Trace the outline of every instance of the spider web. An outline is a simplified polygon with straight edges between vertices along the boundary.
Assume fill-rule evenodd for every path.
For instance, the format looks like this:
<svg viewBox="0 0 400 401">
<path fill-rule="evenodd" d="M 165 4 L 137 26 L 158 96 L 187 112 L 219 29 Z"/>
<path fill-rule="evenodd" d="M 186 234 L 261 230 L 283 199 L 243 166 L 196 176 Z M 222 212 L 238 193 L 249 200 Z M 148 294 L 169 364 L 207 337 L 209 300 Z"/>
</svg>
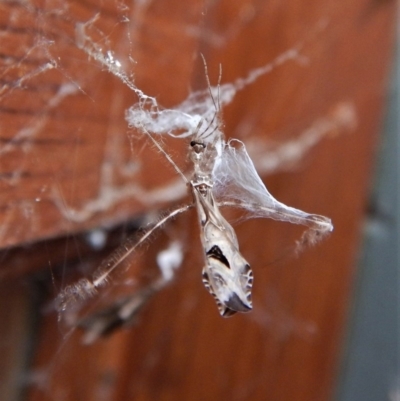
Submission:
<svg viewBox="0 0 400 401">
<path fill-rule="evenodd" d="M 170 83 L 174 95 L 166 97 L 166 88 L 138 75 L 143 57 L 137 47 L 145 15 L 157 2 L 139 1 L 130 4 L 114 1 L 99 4 L 51 1 L 39 2 L 3 2 L 0 7 L 3 30 L 8 36 L 1 71 L 2 87 L 0 99 L 7 116 L 0 121 L 0 155 L 3 161 L 2 188 L 20 194 L 3 212 L 0 236 L 6 246 L 28 241 L 40 234 L 44 238 L 61 233 L 77 233 L 84 227 L 113 226 L 135 213 L 158 208 L 183 199 L 188 191 L 183 181 L 175 175 L 149 186 L 142 177 L 146 164 L 146 156 L 136 135 L 127 134 L 127 127 L 144 128 L 156 136 L 159 141 L 176 144 L 178 151 L 182 153 L 186 139 L 197 127 L 201 119 L 211 121 L 216 109 L 203 80 L 198 91 Z M 299 165 L 306 154 L 332 131 L 351 130 L 355 124 L 355 112 L 350 102 L 340 102 L 308 124 L 298 134 L 281 143 L 272 143 L 268 139 L 246 135 L 257 123 L 249 121 L 237 134 L 246 144 L 247 150 L 241 145 L 228 147 L 215 171 L 216 191 L 219 202 L 233 201 L 247 203 L 250 218 L 271 216 L 253 206 L 260 203 L 275 209 L 283 207 L 286 212 L 294 210 L 274 201 L 259 177 L 282 170 L 290 170 Z M 294 63 L 299 69 L 307 61 L 302 43 L 293 42 L 274 56 L 254 65 L 240 77 L 236 77 L 230 82 L 223 81 L 219 89 L 216 85 L 211 88 L 214 99 L 218 99 L 222 108 L 235 102 L 235 96 L 263 76 L 287 63 Z M 251 10 L 245 10 L 219 32 L 202 32 L 211 47 L 221 51 L 237 38 L 251 18 Z M 182 244 L 174 238 L 169 245 L 156 252 L 163 278 L 167 284 L 182 261 Z M 64 352 L 73 332 L 55 349 L 53 361 L 41 372 L 33 372 L 31 380 L 46 393 L 52 385 L 51 369 L 63 370 Z M 111 111 L 105 129 L 97 126 L 96 120 L 103 111 L 104 87 L 111 83 L 117 87 L 109 104 Z M 293 321 L 290 315 L 281 320 L 282 331 L 289 329 L 306 336 L 314 330 L 312 322 Z M 91 146 L 88 137 L 78 134 L 94 128 L 83 121 L 84 112 L 95 125 L 92 141 L 104 141 L 104 150 L 92 156 L 94 162 L 90 163 Z M 40 145 L 49 144 L 48 152 L 54 152 L 50 172 L 42 170 Z M 73 188 L 80 179 L 87 182 L 94 177 L 97 189 L 88 193 L 74 192 Z M 188 38 L 199 36 L 197 21 L 190 21 L 185 27 Z M 46 179 L 26 185 L 27 174 L 44 175 Z M 27 224 L 23 227 L 13 224 L 16 215 L 24 217 Z M 167 50 L 152 48 L 159 59 L 168 54 Z M 75 107 L 69 111 L 69 100 L 80 99 Z M 24 113 L 17 122 L 12 116 L 17 110 Z M 49 394 L 49 399 L 62 399 L 62 393 Z M 70 126 L 72 119 L 78 129 L 71 135 Z M 52 226 L 43 217 L 47 212 L 51 216 Z M 24 198 L 18 191 L 23 185 L 27 194 Z M 59 386 L 59 391 L 67 391 L 68 383 Z M 275 303 L 280 311 L 285 310 L 279 300 Z M 249 176 L 255 184 L 247 188 Z M 115 214 L 97 217 L 110 210 Z M 53 117 L 59 115 L 63 118 L 55 122 Z M 169 142 L 168 136 L 175 136 L 174 142 Z M 135 210 L 127 204 L 134 202 Z"/>
</svg>

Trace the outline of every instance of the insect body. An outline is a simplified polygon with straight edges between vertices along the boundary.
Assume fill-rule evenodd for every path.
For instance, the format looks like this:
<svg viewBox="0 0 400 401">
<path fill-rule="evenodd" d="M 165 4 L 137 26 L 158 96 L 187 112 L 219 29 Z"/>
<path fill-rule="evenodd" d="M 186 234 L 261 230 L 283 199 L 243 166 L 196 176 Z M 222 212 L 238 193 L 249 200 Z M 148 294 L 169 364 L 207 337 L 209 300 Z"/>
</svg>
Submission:
<svg viewBox="0 0 400 401">
<path fill-rule="evenodd" d="M 220 83 L 217 87 L 217 101 L 215 101 L 205 65 L 210 103 L 198 96 L 196 100 L 202 107 L 193 109 L 191 102 L 185 102 L 175 110 L 157 110 L 155 98 L 151 103 L 151 107 L 147 111 L 145 102 L 132 106 L 127 113 L 127 120 L 130 126 L 145 134 L 187 184 L 192 192 L 194 203 L 181 206 L 171 211 L 143 234 L 133 245 L 130 239 L 107 258 L 90 278 L 81 280 L 64 288 L 57 298 L 57 309 L 61 312 L 66 311 L 69 305 L 79 303 L 92 296 L 109 281 L 109 277 L 135 250 L 168 221 L 195 206 L 197 210 L 205 262 L 202 274 L 204 286 L 215 298 L 221 316 L 227 317 L 239 312 L 249 312 L 252 308 L 251 292 L 253 281 L 253 274 L 249 264 L 240 253 L 238 242 L 234 229 L 222 215 L 218 206 L 229 206 L 239 208 L 248 212 L 250 217 L 270 218 L 281 221 L 304 225 L 308 228 L 296 244 L 296 251 L 301 250 L 304 246 L 316 243 L 333 229 L 330 219 L 323 216 L 310 214 L 286 205 L 277 200 L 268 192 L 242 142 L 234 139 L 225 142 L 221 127 L 220 104 Z M 193 164 L 193 174 L 189 180 L 153 135 L 164 133 L 177 138 L 191 138 L 189 149 L 189 157 Z M 140 297 L 141 302 L 134 293 L 131 298 L 122 302 L 115 312 L 119 321 L 135 315 L 136 310 L 148 297 Z M 162 278 L 150 287 L 151 291 L 144 294 L 152 294 L 165 286 L 170 279 Z M 103 333 L 109 328 L 106 322 L 95 334 Z M 164 129 L 165 118 L 171 118 L 168 129 Z M 141 100 L 149 100 L 141 94 Z M 229 93 L 229 84 L 224 90 Z M 179 133 L 174 135 L 174 129 Z"/>
<path fill-rule="evenodd" d="M 200 141 L 192 141 L 190 145 L 191 149 L 191 158 L 194 164 L 194 175 L 190 183 L 198 215 L 201 232 L 201 239 L 205 256 L 205 265 L 202 272 L 203 282 L 208 291 L 214 296 L 221 316 L 227 317 L 239 312 L 247 312 L 252 309 L 251 292 L 253 277 L 250 266 L 240 253 L 237 238 L 233 228 L 221 214 L 212 191 L 213 187 L 212 172 L 218 152 L 214 142 L 206 144 Z"/>
</svg>

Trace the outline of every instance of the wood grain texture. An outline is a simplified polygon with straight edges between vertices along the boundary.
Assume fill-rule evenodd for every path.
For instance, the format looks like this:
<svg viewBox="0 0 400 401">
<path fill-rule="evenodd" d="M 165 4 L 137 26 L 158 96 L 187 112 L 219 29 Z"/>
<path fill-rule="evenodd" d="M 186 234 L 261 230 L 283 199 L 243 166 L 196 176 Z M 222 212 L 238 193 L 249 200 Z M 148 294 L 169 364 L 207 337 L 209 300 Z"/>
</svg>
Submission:
<svg viewBox="0 0 400 401">
<path fill-rule="evenodd" d="M 94 227 L 114 225 L 142 212 L 166 206 L 168 202 L 154 199 L 151 191 L 175 180 L 174 173 L 154 150 L 136 141 L 133 153 L 123 112 L 137 100 L 130 90 L 77 47 L 75 32 L 77 21 L 85 22 L 100 13 L 88 30 L 104 48 L 111 47 L 125 68 L 134 73 L 136 85 L 168 108 L 184 100 L 190 91 L 206 87 L 200 53 L 205 54 L 212 83 L 218 80 L 218 63 L 222 63 L 224 83 L 246 76 L 252 69 L 266 65 L 286 50 L 301 44 L 302 63 L 288 61 L 243 90 L 224 111 L 225 135 L 243 139 L 255 153 L 302 138 L 302 134 L 343 104 L 351 105 L 357 116 L 356 129 L 332 128 L 303 158 L 264 179 L 271 193 L 286 204 L 333 218 L 335 231 L 321 246 L 308 250 L 297 259 L 286 257 L 301 230 L 284 223 L 251 220 L 237 227 L 242 252 L 255 271 L 254 309 L 251 314 L 222 320 L 200 281 L 202 259 L 196 219 L 193 213 L 173 223 L 166 237 L 185 238 L 185 261 L 174 284 L 150 301 L 134 329 L 118 333 L 87 348 L 80 345 L 81 332 L 62 338 L 55 314 L 43 315 L 32 373 L 39 383 L 30 390 L 29 400 L 229 400 L 324 401 L 330 398 L 338 366 L 342 334 L 379 129 L 394 36 L 394 2 L 356 0 L 351 2 L 308 1 L 226 1 L 203 3 L 192 0 L 184 6 L 178 0 L 128 4 L 125 10 L 120 3 L 65 2 L 69 7 L 61 9 L 51 2 L 30 7 L 11 2 L 0 5 L 0 21 L 7 37 L 3 60 L 14 59 L 11 69 L 5 63 L 2 78 L 5 86 L 0 94 L 1 186 L 0 218 L 4 222 L 1 237 L 3 247 L 74 233 Z M 146 202 L 132 194 L 77 221 L 65 211 L 72 209 L 88 211 L 88 202 L 103 197 L 102 190 L 116 190 L 134 185 L 147 189 Z M 139 255 L 132 270 L 134 276 L 155 266 L 154 256 L 167 242 L 162 236 Z M 185 163 L 184 143 L 167 143 L 178 163 Z M 47 50 L 58 66 L 41 72 L 37 69 L 48 62 Z M 129 168 L 145 165 L 144 169 L 129 175 Z M 39 43 L 37 38 L 53 39 L 54 43 Z M 130 22 L 122 23 L 121 15 L 128 15 Z M 12 259 L 3 269 L 15 266 Z M 106 32 L 107 41 L 96 34 Z"/>
</svg>

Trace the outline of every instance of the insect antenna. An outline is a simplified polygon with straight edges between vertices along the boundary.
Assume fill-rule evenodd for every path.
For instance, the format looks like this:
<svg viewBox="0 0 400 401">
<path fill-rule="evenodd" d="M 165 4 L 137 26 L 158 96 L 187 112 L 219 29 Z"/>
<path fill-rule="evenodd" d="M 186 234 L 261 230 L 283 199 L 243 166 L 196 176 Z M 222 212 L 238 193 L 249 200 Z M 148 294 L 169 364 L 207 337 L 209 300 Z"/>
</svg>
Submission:
<svg viewBox="0 0 400 401">
<path fill-rule="evenodd" d="M 209 93 L 215 109 L 215 113 L 214 113 L 213 117 L 204 131 L 204 133 L 200 135 L 204 139 L 205 139 L 213 135 L 215 131 L 219 128 L 219 124 L 217 124 L 215 128 L 210 132 L 206 135 L 203 135 L 211 128 L 220 112 L 220 85 L 222 74 L 222 67 L 220 63 L 219 67 L 220 71 L 219 70 L 219 75 L 217 87 L 217 102 L 216 102 L 211 89 L 211 86 L 208 73 L 208 69 L 206 61 L 204 56 L 201 52 L 200 56 L 201 55 L 203 61 L 206 79 Z"/>
</svg>

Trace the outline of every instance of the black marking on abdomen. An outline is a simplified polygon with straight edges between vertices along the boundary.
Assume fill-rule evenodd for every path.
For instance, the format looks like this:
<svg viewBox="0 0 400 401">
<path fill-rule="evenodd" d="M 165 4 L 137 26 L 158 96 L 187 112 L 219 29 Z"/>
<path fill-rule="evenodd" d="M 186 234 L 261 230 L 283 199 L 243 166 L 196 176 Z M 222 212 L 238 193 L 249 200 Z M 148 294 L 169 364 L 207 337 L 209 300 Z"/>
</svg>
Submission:
<svg viewBox="0 0 400 401">
<path fill-rule="evenodd" d="M 206 256 L 211 257 L 218 260 L 227 267 L 230 268 L 230 266 L 229 262 L 225 256 L 222 252 L 220 248 L 216 245 L 215 245 L 207 252 Z"/>
</svg>

